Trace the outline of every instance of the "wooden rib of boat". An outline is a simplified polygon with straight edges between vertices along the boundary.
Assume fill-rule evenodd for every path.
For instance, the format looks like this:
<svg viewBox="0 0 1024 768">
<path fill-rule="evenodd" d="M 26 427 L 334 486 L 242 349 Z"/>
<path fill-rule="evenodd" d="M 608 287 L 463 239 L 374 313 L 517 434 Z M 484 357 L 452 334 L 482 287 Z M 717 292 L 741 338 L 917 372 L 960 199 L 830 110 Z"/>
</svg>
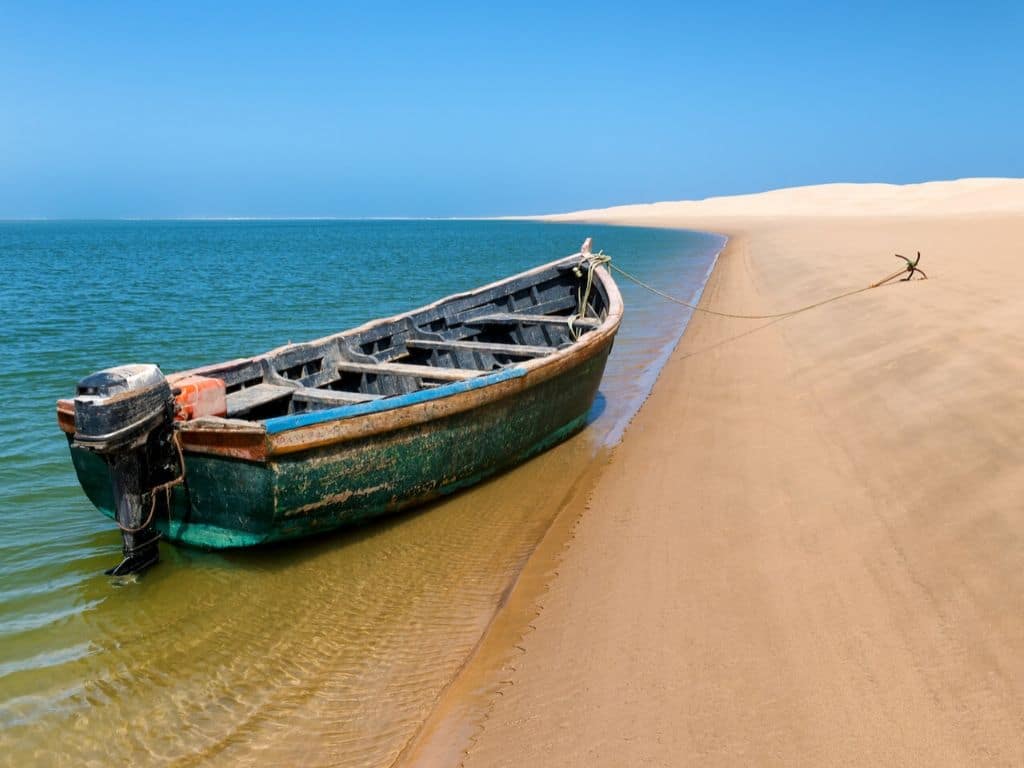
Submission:
<svg viewBox="0 0 1024 768">
<path fill-rule="evenodd" d="M 169 540 L 207 548 L 241 547 L 309 535 L 416 505 L 474 483 L 554 445 L 584 426 L 624 311 L 621 296 L 608 271 L 590 253 L 588 239 L 580 253 L 430 305 L 311 342 L 284 346 L 261 355 L 169 375 L 165 380 L 153 366 L 129 366 L 102 372 L 79 382 L 77 398 L 58 402 L 58 422 L 67 436 L 80 484 L 91 501 L 125 531 L 125 560 L 139 552 L 140 514 L 150 529 Z M 202 407 L 184 406 L 181 391 L 197 383 L 221 388 L 222 414 L 204 416 Z M 161 437 L 160 418 L 127 397 L 150 397 L 168 387 L 173 399 L 172 424 Z M 124 451 L 136 451 L 137 460 L 128 479 L 122 478 Z"/>
</svg>

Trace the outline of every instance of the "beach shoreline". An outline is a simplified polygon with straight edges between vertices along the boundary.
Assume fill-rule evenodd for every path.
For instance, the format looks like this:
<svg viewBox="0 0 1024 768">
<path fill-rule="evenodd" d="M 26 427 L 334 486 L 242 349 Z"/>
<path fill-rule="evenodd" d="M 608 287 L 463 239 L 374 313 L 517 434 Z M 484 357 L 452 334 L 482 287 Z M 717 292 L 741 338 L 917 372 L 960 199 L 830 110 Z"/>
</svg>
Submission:
<svg viewBox="0 0 1024 768">
<path fill-rule="evenodd" d="M 516 660 L 524 650 L 521 643 L 534 628 L 530 622 L 543 608 L 542 600 L 558 573 L 558 567 L 573 538 L 576 527 L 590 506 L 592 493 L 611 462 L 635 418 L 643 408 L 696 317 L 691 315 L 682 331 L 665 353 L 659 355 L 653 367 L 654 382 L 639 410 L 614 429 L 608 442 L 609 447 L 594 459 L 588 471 L 576 482 L 543 536 L 506 591 L 502 601 L 477 645 L 455 677 L 451 680 L 418 732 L 395 760 L 394 766 L 461 765 L 504 689 L 510 682 L 509 673 L 514 672 Z M 721 230 L 700 230 L 723 237 L 724 244 L 709 268 L 703 283 L 688 300 L 699 304 L 715 277 L 719 262 L 729 251 L 735 237 Z"/>
<path fill-rule="evenodd" d="M 602 440 L 602 447 L 559 503 L 552 505 L 556 512 L 522 568 L 517 571 L 474 649 L 439 696 L 435 706 L 414 736 L 395 759 L 394 765 L 445 765 L 459 763 L 461 750 L 470 742 L 476 729 L 475 713 L 486 711 L 491 699 L 500 692 L 503 682 L 495 675 L 514 659 L 539 597 L 546 591 L 573 529 L 588 506 L 591 492 L 639 409 L 647 399 L 668 361 L 681 341 L 692 318 L 692 312 L 686 316 L 678 333 L 671 336 L 648 364 L 641 378 L 643 395 L 635 408 L 624 413 L 616 420 Z M 689 303 L 699 303 L 719 259 L 728 247 L 728 235 L 705 232 L 721 238 L 701 281 L 685 299 Z"/>
<path fill-rule="evenodd" d="M 588 499 L 574 499 L 528 564 L 497 620 L 515 628 L 489 634 L 406 755 L 406 764 L 433 764 L 457 754 L 464 765 L 785 764 L 955 764 L 1024 761 L 1024 602 L 1024 520 L 1015 511 L 1024 488 L 1024 402 L 1012 384 L 1024 375 L 1024 313 L 1017 298 L 1024 273 L 1016 254 L 1024 234 L 1024 181 L 969 180 L 931 185 L 790 189 L 781 197 L 798 215 L 765 214 L 780 203 L 777 192 L 743 201 L 660 204 L 555 216 L 550 219 L 677 227 L 726 233 L 730 240 L 705 288 L 702 307 L 752 314 L 781 311 L 872 282 L 899 266 L 892 254 L 922 252 L 930 280 L 889 286 L 782 321 L 745 321 L 695 315 L 645 403 L 593 483 Z"/>
</svg>

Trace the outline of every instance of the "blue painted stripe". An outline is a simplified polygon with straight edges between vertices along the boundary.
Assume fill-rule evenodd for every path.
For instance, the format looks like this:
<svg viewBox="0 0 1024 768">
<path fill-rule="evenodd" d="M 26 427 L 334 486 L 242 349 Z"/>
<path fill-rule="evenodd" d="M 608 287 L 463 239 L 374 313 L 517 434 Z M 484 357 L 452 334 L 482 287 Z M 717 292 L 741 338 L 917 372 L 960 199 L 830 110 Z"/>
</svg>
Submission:
<svg viewBox="0 0 1024 768">
<path fill-rule="evenodd" d="M 406 394 L 363 403 L 352 404 L 324 410 L 278 417 L 269 419 L 264 422 L 268 434 L 276 434 L 289 430 L 332 421 L 338 421 L 364 415 L 383 412 L 431 401 L 482 388 L 494 384 L 524 376 L 527 371 L 521 367 L 517 366 L 500 370 L 492 374 Z"/>
</svg>

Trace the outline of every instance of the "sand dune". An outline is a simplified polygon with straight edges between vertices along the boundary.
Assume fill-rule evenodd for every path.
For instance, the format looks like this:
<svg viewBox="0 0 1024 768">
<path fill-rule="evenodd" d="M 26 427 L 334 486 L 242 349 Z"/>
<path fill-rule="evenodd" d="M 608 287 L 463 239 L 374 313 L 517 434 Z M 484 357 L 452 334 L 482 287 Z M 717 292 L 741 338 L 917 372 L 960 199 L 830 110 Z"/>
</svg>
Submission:
<svg viewBox="0 0 1024 768">
<path fill-rule="evenodd" d="M 716 197 L 695 201 L 662 202 L 621 206 L 540 217 L 549 220 L 611 221 L 620 223 L 677 225 L 680 217 L 721 217 L 866 216 L 957 215 L 1011 213 L 1024 213 L 1024 179 L 978 178 L 904 185 L 882 184 L 830 184 L 774 190 L 760 193 L 727 197 Z"/>
<path fill-rule="evenodd" d="M 1024 180 L 977 179 L 907 186 L 833 185 L 695 202 L 631 206 L 556 217 L 724 230 L 733 237 L 704 293 L 703 306 L 745 312 L 778 311 L 867 283 L 897 266 L 892 253 L 922 251 L 931 280 L 888 286 L 784 321 L 755 322 L 696 315 L 655 389 L 598 481 L 546 591 L 527 573 L 509 604 L 514 609 L 452 691 L 485 691 L 485 703 L 455 725 L 435 717 L 411 758 L 423 764 L 460 755 L 467 766 L 1018 765 L 1024 763 L 1024 292 Z M 501 670 L 486 661 L 507 658 Z"/>
</svg>

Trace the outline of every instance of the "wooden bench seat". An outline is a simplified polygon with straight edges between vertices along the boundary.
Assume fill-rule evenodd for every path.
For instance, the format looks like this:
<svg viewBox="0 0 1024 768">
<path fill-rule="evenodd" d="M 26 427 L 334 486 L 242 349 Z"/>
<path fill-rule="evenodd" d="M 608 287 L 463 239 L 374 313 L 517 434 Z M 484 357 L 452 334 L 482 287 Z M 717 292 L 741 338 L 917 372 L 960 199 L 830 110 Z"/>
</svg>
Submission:
<svg viewBox="0 0 1024 768">
<path fill-rule="evenodd" d="M 424 365 L 393 363 L 365 363 L 345 361 L 337 364 L 338 371 L 376 375 L 389 375 L 422 378 L 449 382 L 466 380 L 482 375 L 485 371 Z"/>
<path fill-rule="evenodd" d="M 452 340 L 409 339 L 405 342 L 407 347 L 456 351 L 468 351 L 526 357 L 542 357 L 552 354 L 556 349 L 551 347 L 498 343 Z"/>
<path fill-rule="evenodd" d="M 289 397 L 298 402 L 314 403 L 333 407 L 347 404 L 367 402 L 380 399 L 382 395 L 303 387 L 295 387 L 265 383 L 261 383 L 232 393 L 227 396 L 227 417 L 232 418 L 244 415 L 260 407 Z"/>
<path fill-rule="evenodd" d="M 292 395 L 296 390 L 291 387 L 265 383 L 260 383 L 228 394 L 226 398 L 227 410 L 227 417 L 232 418 L 246 413 L 257 408 Z"/>
<path fill-rule="evenodd" d="M 555 324 L 568 325 L 569 316 L 537 315 L 513 313 L 492 313 L 465 319 L 465 325 L 495 324 Z M 573 326 L 581 328 L 598 328 L 602 321 L 594 318 L 577 318 L 573 320 Z"/>
<path fill-rule="evenodd" d="M 361 403 L 381 399 L 382 395 L 366 393 L 302 387 L 293 391 L 293 402 L 303 402 L 338 406 L 346 404 Z"/>
</svg>

